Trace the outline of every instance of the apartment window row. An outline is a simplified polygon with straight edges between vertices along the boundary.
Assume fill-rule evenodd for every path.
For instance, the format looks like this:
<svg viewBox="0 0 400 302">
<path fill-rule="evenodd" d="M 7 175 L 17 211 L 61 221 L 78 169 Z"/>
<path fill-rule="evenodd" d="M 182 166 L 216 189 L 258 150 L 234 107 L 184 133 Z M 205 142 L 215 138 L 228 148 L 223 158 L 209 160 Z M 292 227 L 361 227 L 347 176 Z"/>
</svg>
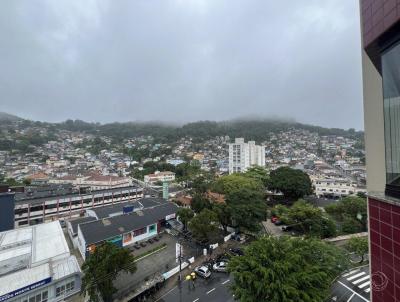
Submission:
<svg viewBox="0 0 400 302">
<path fill-rule="evenodd" d="M 48 291 L 46 290 L 43 291 L 32 295 L 30 295 L 21 299 L 21 302 L 47 302 L 48 300 Z"/>
<path fill-rule="evenodd" d="M 64 283 L 56 287 L 56 297 L 58 297 L 66 295 L 73 291 L 75 288 L 75 281 L 70 281 L 65 283 Z"/>
</svg>

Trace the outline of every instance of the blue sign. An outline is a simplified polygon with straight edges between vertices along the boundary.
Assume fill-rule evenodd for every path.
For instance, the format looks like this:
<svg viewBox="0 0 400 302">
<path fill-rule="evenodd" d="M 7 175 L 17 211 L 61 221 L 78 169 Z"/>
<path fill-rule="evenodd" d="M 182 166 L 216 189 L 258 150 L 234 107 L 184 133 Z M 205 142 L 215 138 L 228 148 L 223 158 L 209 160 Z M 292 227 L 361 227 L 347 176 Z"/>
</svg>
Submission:
<svg viewBox="0 0 400 302">
<path fill-rule="evenodd" d="M 27 292 L 38 288 L 49 283 L 51 283 L 52 279 L 53 278 L 49 277 L 47 278 L 32 284 L 19 289 L 1 296 L 0 297 L 0 302 L 5 301 L 23 294 Z"/>
</svg>

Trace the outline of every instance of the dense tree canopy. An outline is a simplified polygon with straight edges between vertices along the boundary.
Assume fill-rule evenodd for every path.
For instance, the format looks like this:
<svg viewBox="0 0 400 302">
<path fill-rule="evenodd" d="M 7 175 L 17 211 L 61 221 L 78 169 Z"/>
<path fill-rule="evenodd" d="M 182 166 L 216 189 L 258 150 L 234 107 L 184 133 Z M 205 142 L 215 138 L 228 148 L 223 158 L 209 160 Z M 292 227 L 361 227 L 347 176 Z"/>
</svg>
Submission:
<svg viewBox="0 0 400 302">
<path fill-rule="evenodd" d="M 305 196 L 312 194 L 312 183 L 308 174 L 300 170 L 289 168 L 291 167 L 281 167 L 277 169 L 270 172 L 270 178 L 268 182 L 268 188 L 271 190 L 275 190 L 283 193 L 286 198 L 292 200 L 296 200 Z"/>
<path fill-rule="evenodd" d="M 254 192 L 258 192 L 261 194 L 263 194 L 264 189 L 261 181 L 258 180 L 251 177 L 249 177 L 245 174 L 231 174 L 219 178 L 215 181 L 211 187 L 212 191 L 222 194 L 230 195 L 228 194 L 234 194 L 243 190 Z"/>
<path fill-rule="evenodd" d="M 186 229 L 189 221 L 194 217 L 194 214 L 192 210 L 188 208 L 179 208 L 177 212 L 177 215 L 180 221 L 184 224 L 184 228 Z"/>
<path fill-rule="evenodd" d="M 361 264 L 364 260 L 365 256 L 368 252 L 369 251 L 369 247 L 368 238 L 366 237 L 353 237 L 347 242 L 346 247 L 346 249 L 351 253 L 353 253 L 360 257 L 360 262 Z"/>
<path fill-rule="evenodd" d="M 265 187 L 268 185 L 269 176 L 269 172 L 263 167 L 259 166 L 254 166 L 250 168 L 245 172 L 245 175 L 250 178 L 254 179 L 261 182 Z"/>
<path fill-rule="evenodd" d="M 93 254 L 88 257 L 82 266 L 82 268 L 84 275 L 82 279 L 82 286 L 81 288 L 82 294 L 86 294 L 90 297 L 90 301 L 97 302 L 102 300 L 105 302 L 109 302 L 113 301 L 112 295 L 117 291 L 113 284 L 113 282 L 121 271 L 133 273 L 137 270 L 134 262 L 134 258 L 127 249 L 120 248 L 113 244 L 107 242 L 96 248 Z"/>
<path fill-rule="evenodd" d="M 218 218 L 216 213 L 208 209 L 204 209 L 198 214 L 190 220 L 189 224 L 189 228 L 195 238 L 199 241 L 208 241 L 214 237 L 218 229 L 219 221 L 218 223 Z"/>
<path fill-rule="evenodd" d="M 293 229 L 304 234 L 315 236 L 323 238 L 332 237 L 336 235 L 336 225 L 334 221 L 328 216 L 319 208 L 312 205 L 304 200 L 300 200 L 296 202 L 291 207 L 287 207 L 282 205 L 278 205 L 272 210 L 273 214 L 276 214 L 284 223 L 293 227 Z"/>
<path fill-rule="evenodd" d="M 257 302 L 261 301 L 276 302 L 291 302 L 295 301 L 312 302 L 324 301 L 328 296 L 331 283 L 348 265 L 347 259 L 341 250 L 320 240 L 312 239 L 291 238 L 283 236 L 284 237 L 264 237 L 250 244 L 245 251 L 245 256 L 233 257 L 227 266 L 234 277 L 232 289 L 236 299 L 245 302 Z"/>
<path fill-rule="evenodd" d="M 249 231 L 255 231 L 259 230 L 261 221 L 265 219 L 266 215 L 266 208 L 264 186 L 260 179 L 252 177 L 247 174 L 231 174 L 218 179 L 212 184 L 211 189 L 215 192 L 225 195 L 225 200 L 227 207 L 223 217 L 223 221 L 219 221 L 223 226 L 227 221 L 231 221 L 235 227 L 239 227 L 239 229 L 245 229 Z M 230 213 L 231 217 L 227 218 L 228 213 Z"/>
<path fill-rule="evenodd" d="M 329 205 L 325 207 L 326 212 L 333 216 L 337 220 L 341 223 L 341 228 L 343 233 L 351 234 L 352 233 L 362 232 L 367 230 L 367 201 L 365 198 L 353 196 L 348 197 L 344 198 L 334 204 Z"/>
</svg>

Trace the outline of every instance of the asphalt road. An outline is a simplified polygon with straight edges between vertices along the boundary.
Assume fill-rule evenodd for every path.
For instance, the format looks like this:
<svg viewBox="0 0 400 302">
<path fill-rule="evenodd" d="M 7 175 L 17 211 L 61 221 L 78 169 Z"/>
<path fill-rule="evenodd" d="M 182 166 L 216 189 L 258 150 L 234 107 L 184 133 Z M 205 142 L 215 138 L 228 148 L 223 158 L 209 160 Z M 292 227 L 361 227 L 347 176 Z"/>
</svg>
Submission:
<svg viewBox="0 0 400 302">
<path fill-rule="evenodd" d="M 364 266 L 362 267 L 353 269 L 349 272 L 344 273 L 332 286 L 331 291 L 331 296 L 328 301 L 337 302 L 369 302 L 370 300 L 371 285 L 369 271 L 369 266 Z"/>
<path fill-rule="evenodd" d="M 190 281 L 183 281 L 181 285 L 176 286 L 155 302 L 200 302 L 204 301 L 211 302 L 233 302 L 234 299 L 228 288 L 232 281 L 230 275 L 223 273 L 212 273 L 212 276 L 208 279 L 204 279 L 198 276 L 195 282 L 195 288 L 193 288 Z"/>
</svg>

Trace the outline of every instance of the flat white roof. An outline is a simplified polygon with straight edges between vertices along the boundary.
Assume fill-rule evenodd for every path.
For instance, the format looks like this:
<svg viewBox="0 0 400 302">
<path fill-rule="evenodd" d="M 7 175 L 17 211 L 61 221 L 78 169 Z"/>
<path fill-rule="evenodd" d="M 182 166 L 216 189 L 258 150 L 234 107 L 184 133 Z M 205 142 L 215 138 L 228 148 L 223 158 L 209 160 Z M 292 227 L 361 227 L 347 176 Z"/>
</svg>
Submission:
<svg viewBox="0 0 400 302">
<path fill-rule="evenodd" d="M 1 233 L 0 234 L 4 234 L 0 238 L 0 248 L 4 247 L 11 244 L 16 244 L 16 243 L 25 241 L 32 240 L 32 228 L 30 227 L 28 228 L 23 228 L 5 232 Z"/>
<path fill-rule="evenodd" d="M 63 231 L 59 222 L 54 222 L 46 223 L 0 233 L 0 272 L 3 266 L 5 273 L 9 267 L 10 263 L 16 263 L 21 255 L 25 255 L 30 262 L 30 267 L 17 270 L 6 274 L 0 277 L 0 296 L 10 293 L 17 290 L 44 280 L 50 277 L 54 280 L 60 279 L 75 273 L 80 273 L 80 268 L 75 256 L 71 256 L 69 250 Z M 21 268 L 16 265 L 16 269 Z"/>
<path fill-rule="evenodd" d="M 15 272 L 4 276 L 0 278 L 0 296 L 4 295 L 34 283 L 45 279 L 50 277 L 50 269 L 48 264 L 44 264 L 39 266 Z"/>
<path fill-rule="evenodd" d="M 57 221 L 54 222 L 46 223 L 38 225 L 33 229 L 34 233 L 34 241 L 32 249 L 32 264 L 61 256 L 65 257 L 69 256 L 69 249 L 62 230 L 60 223 Z"/>
</svg>

